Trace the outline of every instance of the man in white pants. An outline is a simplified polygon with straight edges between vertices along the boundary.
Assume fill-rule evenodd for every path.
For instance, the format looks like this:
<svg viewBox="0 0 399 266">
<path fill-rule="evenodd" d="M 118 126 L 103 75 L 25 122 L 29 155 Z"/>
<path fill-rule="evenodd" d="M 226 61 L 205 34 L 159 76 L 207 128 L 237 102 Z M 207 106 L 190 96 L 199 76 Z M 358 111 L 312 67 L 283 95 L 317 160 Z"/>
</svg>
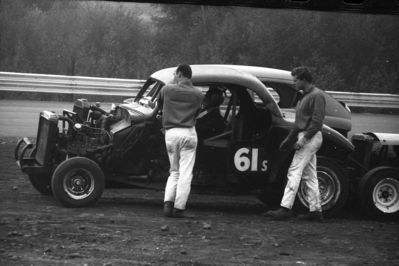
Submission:
<svg viewBox="0 0 399 266">
<path fill-rule="evenodd" d="M 299 217 L 300 219 L 315 220 L 319 221 L 323 220 L 320 198 L 316 167 L 316 153 L 322 145 L 322 135 L 321 131 L 325 114 L 325 99 L 322 93 L 312 82 L 312 77 L 308 69 L 304 67 L 293 68 L 292 74 L 296 88 L 303 91 L 303 98 L 297 103 L 296 112 L 295 123 L 289 134 L 281 144 L 279 149 L 286 150 L 292 146 L 296 151 L 293 160 L 289 168 L 287 176 L 287 182 L 282 200 L 279 209 L 267 212 L 268 215 L 277 220 L 287 219 L 292 217 L 292 209 L 298 189 L 302 180 L 305 186 L 310 212 Z"/>
<path fill-rule="evenodd" d="M 164 200 L 164 215 L 168 217 L 175 217 L 177 218 L 184 217 L 184 212 L 188 198 L 190 193 L 193 167 L 195 162 L 197 142 L 197 134 L 195 128 L 195 119 L 201 107 L 203 99 L 203 95 L 200 89 L 193 86 L 191 81 L 192 71 L 190 65 L 181 64 L 176 68 L 173 84 L 168 84 L 163 87 L 160 93 L 159 104 L 162 111 L 162 121 L 165 132 L 165 141 L 170 163 L 170 175 L 166 184 Z"/>
</svg>

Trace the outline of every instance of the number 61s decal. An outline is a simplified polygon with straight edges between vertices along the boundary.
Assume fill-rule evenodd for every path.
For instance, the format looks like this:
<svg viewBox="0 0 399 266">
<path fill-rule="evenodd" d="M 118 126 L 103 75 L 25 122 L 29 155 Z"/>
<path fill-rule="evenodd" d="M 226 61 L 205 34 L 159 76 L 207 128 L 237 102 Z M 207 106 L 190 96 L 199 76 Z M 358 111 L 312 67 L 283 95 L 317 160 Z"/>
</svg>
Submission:
<svg viewBox="0 0 399 266">
<path fill-rule="evenodd" d="M 234 156 L 234 164 L 237 170 L 243 172 L 250 170 L 251 171 L 258 171 L 259 167 L 259 149 L 257 148 L 246 148 L 244 147 L 237 150 Z M 267 165 L 268 161 L 266 160 L 262 160 L 261 163 L 260 167 L 260 171 L 264 172 L 267 171 L 268 167 Z"/>
</svg>

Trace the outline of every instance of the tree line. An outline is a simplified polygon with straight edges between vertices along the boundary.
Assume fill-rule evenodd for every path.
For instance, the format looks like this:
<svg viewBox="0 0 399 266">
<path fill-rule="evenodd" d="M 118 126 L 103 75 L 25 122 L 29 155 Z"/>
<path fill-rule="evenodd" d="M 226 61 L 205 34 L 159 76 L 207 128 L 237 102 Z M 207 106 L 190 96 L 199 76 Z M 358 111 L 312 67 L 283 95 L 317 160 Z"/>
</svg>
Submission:
<svg viewBox="0 0 399 266">
<path fill-rule="evenodd" d="M 206 63 L 251 65 L 291 70 L 294 66 L 305 65 L 312 69 L 318 86 L 326 90 L 393 93 L 399 93 L 399 40 L 398 36 L 399 16 L 325 12 L 285 9 L 281 10 L 243 7 L 183 5 L 165 5 L 87 1 L 21 0 L 0 0 L 0 71 L 139 79 L 144 79 L 155 70 L 183 63 L 195 64 Z M 145 11 L 151 11 L 149 17 Z"/>
</svg>

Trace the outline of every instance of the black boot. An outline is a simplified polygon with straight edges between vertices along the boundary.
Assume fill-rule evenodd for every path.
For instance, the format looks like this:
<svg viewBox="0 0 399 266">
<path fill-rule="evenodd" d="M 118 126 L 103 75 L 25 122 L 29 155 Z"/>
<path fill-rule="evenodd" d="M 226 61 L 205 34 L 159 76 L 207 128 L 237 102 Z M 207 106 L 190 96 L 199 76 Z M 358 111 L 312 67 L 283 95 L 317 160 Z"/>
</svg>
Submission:
<svg viewBox="0 0 399 266">
<path fill-rule="evenodd" d="M 184 213 L 184 210 L 174 208 L 173 211 L 173 217 L 178 218 L 184 218 L 186 217 Z"/>
<path fill-rule="evenodd" d="M 163 212 L 164 216 L 168 217 L 172 217 L 173 213 L 173 209 L 174 203 L 175 202 L 167 201 L 165 203 L 164 201 L 164 205 Z"/>
<path fill-rule="evenodd" d="M 291 210 L 287 208 L 283 207 L 280 207 L 279 209 L 271 211 L 269 211 L 263 215 L 270 217 L 275 220 L 285 220 L 291 218 L 293 215 Z"/>
</svg>

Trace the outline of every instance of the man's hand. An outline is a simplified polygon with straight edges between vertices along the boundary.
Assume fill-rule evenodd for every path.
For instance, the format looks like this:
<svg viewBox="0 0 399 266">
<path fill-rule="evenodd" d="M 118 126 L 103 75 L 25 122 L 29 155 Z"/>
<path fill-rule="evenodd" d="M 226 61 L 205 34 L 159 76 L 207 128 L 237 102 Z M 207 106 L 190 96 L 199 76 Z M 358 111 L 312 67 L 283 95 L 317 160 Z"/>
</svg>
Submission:
<svg viewBox="0 0 399 266">
<path fill-rule="evenodd" d="M 162 127 L 160 130 L 163 135 L 165 135 L 165 128 Z"/>
<path fill-rule="evenodd" d="M 306 141 L 306 138 L 305 137 L 301 137 L 301 139 L 300 137 L 294 145 L 294 149 L 297 150 L 301 149 L 304 145 Z"/>
</svg>

